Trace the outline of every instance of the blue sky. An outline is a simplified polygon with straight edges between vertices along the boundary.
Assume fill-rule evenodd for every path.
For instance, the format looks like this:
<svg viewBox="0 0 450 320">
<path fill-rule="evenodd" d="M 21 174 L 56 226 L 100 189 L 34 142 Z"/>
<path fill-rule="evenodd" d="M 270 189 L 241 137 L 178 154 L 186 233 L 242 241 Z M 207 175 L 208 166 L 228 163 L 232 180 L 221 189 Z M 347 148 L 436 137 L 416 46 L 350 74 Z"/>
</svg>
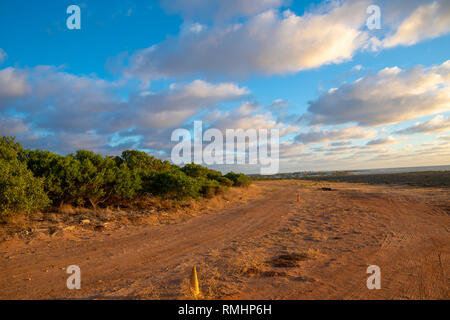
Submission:
<svg viewBox="0 0 450 320">
<path fill-rule="evenodd" d="M 282 132 L 280 151 L 282 171 L 349 169 L 449 164 L 449 100 L 450 4 L 446 1 L 297 1 L 271 0 L 263 3 L 255 0 L 234 1 L 205 0 L 117 1 L 45 1 L 5 0 L 0 3 L 0 113 L 0 134 L 16 136 L 28 148 L 46 148 L 65 154 L 84 147 L 106 154 L 117 154 L 128 148 L 136 148 L 169 158 L 171 147 L 170 134 L 177 128 L 192 128 L 192 120 L 203 120 L 205 125 L 223 130 L 230 128 L 280 128 Z M 66 27 L 67 7 L 73 3 L 81 7 L 81 30 L 70 30 Z M 366 7 L 374 4 L 381 8 L 381 30 L 368 30 Z"/>
</svg>

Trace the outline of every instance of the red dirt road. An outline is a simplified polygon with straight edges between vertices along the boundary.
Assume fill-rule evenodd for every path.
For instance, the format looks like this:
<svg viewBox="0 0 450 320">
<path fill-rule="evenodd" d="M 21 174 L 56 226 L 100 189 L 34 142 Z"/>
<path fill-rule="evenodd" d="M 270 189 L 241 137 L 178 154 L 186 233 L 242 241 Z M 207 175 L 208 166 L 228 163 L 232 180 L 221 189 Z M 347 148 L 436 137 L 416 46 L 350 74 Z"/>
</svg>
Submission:
<svg viewBox="0 0 450 320">
<path fill-rule="evenodd" d="M 69 299 L 73 298 L 96 299 L 174 299 L 187 297 L 186 280 L 193 265 L 198 267 L 200 286 L 205 298 L 266 299 L 449 299 L 450 221 L 449 213 L 450 199 L 448 189 L 429 189 L 337 183 L 325 183 L 333 191 L 322 191 L 318 183 L 298 181 L 272 181 L 256 183 L 266 189 L 264 197 L 206 215 L 198 216 L 177 224 L 154 226 L 133 226 L 101 232 L 68 232 L 55 236 L 37 237 L 30 240 L 13 239 L 0 243 L 0 299 Z M 378 265 L 381 269 L 381 290 L 368 290 L 366 286 L 366 270 L 369 265 Z M 68 290 L 66 285 L 67 274 L 64 270 L 70 265 L 78 265 L 81 269 L 81 290 Z M 279 266 L 274 261 L 281 254 L 300 254 L 305 257 L 288 266 Z M 297 203 L 297 192 L 301 197 L 301 202 Z"/>
</svg>

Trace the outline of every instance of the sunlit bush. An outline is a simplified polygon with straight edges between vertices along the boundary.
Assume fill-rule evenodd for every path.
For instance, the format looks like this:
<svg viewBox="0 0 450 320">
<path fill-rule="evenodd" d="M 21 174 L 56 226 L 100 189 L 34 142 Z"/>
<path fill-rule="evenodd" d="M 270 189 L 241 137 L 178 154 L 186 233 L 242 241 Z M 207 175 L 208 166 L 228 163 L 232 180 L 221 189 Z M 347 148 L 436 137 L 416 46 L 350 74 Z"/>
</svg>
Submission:
<svg viewBox="0 0 450 320">
<path fill-rule="evenodd" d="M 2 137 L 0 141 L 0 216 L 5 215 L 10 215 L 21 212 L 30 213 L 45 208 L 51 203 L 44 190 L 43 183 L 43 179 L 34 177 L 32 172 L 28 169 L 25 163 L 19 161 L 18 154 L 23 151 L 21 144 L 16 144 L 13 138 Z"/>
<path fill-rule="evenodd" d="M 239 173 L 230 172 L 225 175 L 225 178 L 227 178 L 232 181 L 234 186 L 243 187 L 247 187 L 251 185 L 251 179 L 247 176 L 243 174 Z"/>
<path fill-rule="evenodd" d="M 120 157 L 105 157 L 88 150 L 79 150 L 74 154 L 64 156 L 41 150 L 25 150 L 12 138 L 2 137 L 0 141 L 0 158 L 2 162 L 0 198 L 2 201 L 0 213 L 24 211 L 29 212 L 43 208 L 50 203 L 54 206 L 66 204 L 81 206 L 89 205 L 93 207 L 119 204 L 149 194 L 169 199 L 185 199 L 203 197 L 209 198 L 221 193 L 231 186 L 249 186 L 250 180 L 243 174 L 230 173 L 224 176 L 219 172 L 196 164 L 189 164 L 181 168 L 166 161 L 161 160 L 140 151 L 132 150 L 124 151 Z"/>
</svg>

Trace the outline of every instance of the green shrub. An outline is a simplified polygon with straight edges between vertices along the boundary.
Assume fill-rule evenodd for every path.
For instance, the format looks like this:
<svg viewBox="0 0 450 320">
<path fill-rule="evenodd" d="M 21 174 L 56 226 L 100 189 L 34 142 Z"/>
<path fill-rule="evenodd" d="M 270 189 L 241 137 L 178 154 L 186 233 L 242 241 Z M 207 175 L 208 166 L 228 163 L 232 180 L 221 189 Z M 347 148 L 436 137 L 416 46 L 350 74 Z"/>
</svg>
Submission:
<svg viewBox="0 0 450 320">
<path fill-rule="evenodd" d="M 223 191 L 223 187 L 219 184 L 219 182 L 215 180 L 204 179 L 200 179 L 196 181 L 200 184 L 200 193 L 203 197 L 210 198 L 211 198 L 216 195 L 221 193 Z"/>
<path fill-rule="evenodd" d="M 223 177 L 219 177 L 217 180 L 222 186 L 229 187 L 233 186 L 233 181 L 228 178 L 221 176 Z"/>
<path fill-rule="evenodd" d="M 115 180 L 113 185 L 114 191 L 113 196 L 119 199 L 124 199 L 129 200 L 134 198 L 142 188 L 142 181 L 140 176 L 137 172 L 129 169 L 126 163 L 122 163 L 119 168 L 116 169 Z"/>
<path fill-rule="evenodd" d="M 80 178 L 80 171 L 81 163 L 72 154 L 64 157 L 56 157 L 56 158 L 49 169 L 49 174 L 45 176 L 45 188 L 54 205 L 58 205 L 64 203 L 79 205 L 85 204 L 77 197 L 79 196 Z"/>
<path fill-rule="evenodd" d="M 0 159 L 7 160 L 13 160 L 17 159 L 20 154 L 24 152 L 24 150 L 20 144 L 15 142 L 15 138 L 13 137 L 9 137 L 3 136 L 0 140 Z"/>
<path fill-rule="evenodd" d="M 230 172 L 226 174 L 225 177 L 232 181 L 234 186 L 243 187 L 247 187 L 251 185 L 251 179 L 247 176 L 243 174 L 239 173 Z"/>
<path fill-rule="evenodd" d="M 15 214 L 21 212 L 30 213 L 45 208 L 51 203 L 44 190 L 43 183 L 43 179 L 36 178 L 33 174 L 27 167 L 26 163 L 19 160 L 25 151 L 20 144 L 15 142 L 15 138 L 11 137 L 2 137 L 0 140 L 0 216 Z"/>
<path fill-rule="evenodd" d="M 147 153 L 141 151 L 133 150 L 129 150 L 122 152 L 121 158 L 118 158 L 119 164 L 124 161 L 130 170 L 136 171 L 140 174 L 144 176 L 149 175 L 153 172 L 162 172 L 169 171 L 173 166 L 167 161 L 163 161 L 147 154 Z"/>
<path fill-rule="evenodd" d="M 182 169 L 180 170 L 190 177 L 195 178 L 207 178 L 210 171 L 212 171 L 207 168 L 196 164 L 193 163 L 185 165 Z"/>
<path fill-rule="evenodd" d="M 135 197 L 142 188 L 142 182 L 137 170 L 132 170 L 128 168 L 127 164 L 123 161 L 119 164 L 115 158 L 109 157 L 104 158 L 90 151 L 80 150 L 74 155 L 62 156 L 49 152 L 38 150 L 24 152 L 22 157 L 29 167 L 37 177 L 45 177 L 44 188 L 55 206 L 64 203 L 76 205 L 84 205 L 89 202 L 94 208 L 97 204 L 110 201 L 117 202 L 123 200 L 129 200 Z"/>
<path fill-rule="evenodd" d="M 222 192 L 233 185 L 238 186 L 248 186 L 251 182 L 249 178 L 242 174 L 230 173 L 224 176 L 218 171 L 213 170 L 194 164 L 188 164 L 182 168 L 156 158 L 140 151 L 132 150 L 124 151 L 120 157 L 104 157 L 91 151 L 79 150 L 74 154 L 63 156 L 51 152 L 39 150 L 26 150 L 12 137 L 1 137 L 0 142 L 0 158 L 2 162 L 0 181 L 1 185 L 0 194 L 1 205 L 0 214 L 6 214 L 20 211 L 29 212 L 43 208 L 50 203 L 55 206 L 65 203 L 74 205 L 83 206 L 89 204 L 95 207 L 100 204 L 107 205 L 132 200 L 146 193 L 151 193 L 165 198 L 178 199 L 196 198 L 200 196 L 209 198 Z"/>
<path fill-rule="evenodd" d="M 44 191 L 43 184 L 43 179 L 34 177 L 31 171 L 27 169 L 26 164 L 21 162 L 17 159 L 9 160 L 0 159 L 0 216 L 5 215 L 10 215 L 22 212 L 29 213 L 43 209 L 49 205 L 50 201 Z"/>
<path fill-rule="evenodd" d="M 52 201 L 53 204 L 59 204 L 61 197 L 67 192 L 63 188 L 63 184 L 67 181 L 66 177 L 62 177 L 59 173 L 61 172 L 61 163 L 64 162 L 64 157 L 47 151 L 37 150 L 28 150 L 21 153 L 20 159 L 26 163 L 28 168 L 33 172 L 34 176 L 44 179 L 44 190 Z"/>
<path fill-rule="evenodd" d="M 177 199 L 180 200 L 190 198 L 197 198 L 201 189 L 201 185 L 194 179 L 188 176 L 183 172 L 179 170 L 170 170 L 172 171 L 157 173 L 155 174 L 152 180 L 152 193 L 167 198 Z"/>
</svg>

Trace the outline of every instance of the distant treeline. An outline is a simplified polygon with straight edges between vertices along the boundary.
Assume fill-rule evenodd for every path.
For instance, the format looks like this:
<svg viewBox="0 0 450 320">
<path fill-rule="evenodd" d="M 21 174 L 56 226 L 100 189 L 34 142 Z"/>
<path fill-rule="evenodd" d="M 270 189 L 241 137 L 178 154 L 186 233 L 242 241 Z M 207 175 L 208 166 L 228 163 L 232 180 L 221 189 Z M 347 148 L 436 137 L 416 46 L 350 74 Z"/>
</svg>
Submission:
<svg viewBox="0 0 450 320">
<path fill-rule="evenodd" d="M 163 161 L 140 151 L 132 150 L 124 151 L 121 156 L 109 157 L 104 157 L 91 151 L 79 150 L 74 154 L 63 156 L 49 151 L 24 149 L 13 137 L 4 137 L 0 138 L 0 216 L 24 212 L 29 213 L 51 207 L 67 204 L 78 206 L 98 206 L 119 205 L 149 194 L 167 199 L 181 200 L 202 197 L 211 197 L 222 192 L 227 188 L 233 186 L 250 186 L 251 180 L 245 175 L 231 172 L 225 175 L 213 170 L 194 164 L 188 164 L 181 168 L 167 161 Z"/>
<path fill-rule="evenodd" d="M 253 180 L 281 180 L 285 179 L 306 180 L 320 181 L 339 182 L 365 183 L 374 184 L 395 184 L 422 187 L 450 187 L 450 171 L 429 171 L 415 172 L 389 173 L 355 174 L 351 171 L 309 172 L 282 173 L 273 175 L 248 175 Z"/>
<path fill-rule="evenodd" d="M 302 179 L 319 181 L 344 182 L 378 184 L 391 184 L 406 185 L 420 187 L 443 187 L 447 188 L 450 187 L 450 171 L 428 171 L 424 172 L 395 173 L 383 174 L 366 174 L 335 176 L 311 176 L 303 177 Z"/>
</svg>

